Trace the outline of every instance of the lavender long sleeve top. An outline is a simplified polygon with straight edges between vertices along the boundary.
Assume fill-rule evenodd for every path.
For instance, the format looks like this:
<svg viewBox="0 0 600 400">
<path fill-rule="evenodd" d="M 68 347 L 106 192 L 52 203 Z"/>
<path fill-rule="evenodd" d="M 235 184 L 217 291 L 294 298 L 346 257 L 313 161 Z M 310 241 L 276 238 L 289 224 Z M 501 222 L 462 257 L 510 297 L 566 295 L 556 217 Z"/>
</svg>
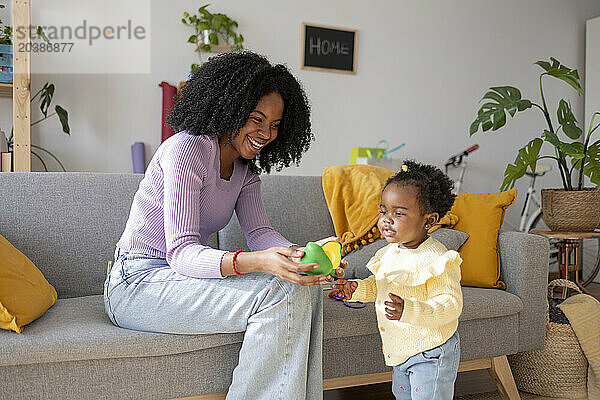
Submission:
<svg viewBox="0 0 600 400">
<path fill-rule="evenodd" d="M 229 221 L 235 211 L 246 237 L 249 250 L 256 251 L 275 246 L 291 246 L 290 242 L 272 228 L 267 218 L 261 196 L 259 176 L 251 171 L 239 159 L 234 162 L 234 169 L 229 181 L 220 178 L 220 151 L 217 138 L 191 135 L 186 132 L 180 132 L 167 139 L 157 150 L 135 195 L 127 224 L 117 246 L 126 251 L 164 258 L 174 270 L 183 275 L 202 278 L 221 278 L 220 263 L 225 251 L 205 246 L 209 235 L 222 229 Z"/>
</svg>

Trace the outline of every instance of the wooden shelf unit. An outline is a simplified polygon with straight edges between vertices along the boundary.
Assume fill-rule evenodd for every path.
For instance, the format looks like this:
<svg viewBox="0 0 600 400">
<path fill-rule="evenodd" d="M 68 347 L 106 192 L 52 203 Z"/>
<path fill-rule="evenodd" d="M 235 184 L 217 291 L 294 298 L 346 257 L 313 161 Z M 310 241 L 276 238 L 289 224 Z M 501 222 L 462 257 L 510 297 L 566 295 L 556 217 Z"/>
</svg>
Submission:
<svg viewBox="0 0 600 400">
<path fill-rule="evenodd" d="M 31 80 L 30 63 L 30 54 L 27 52 L 18 52 L 14 51 L 22 44 L 29 42 L 29 37 L 19 37 L 22 35 L 13 35 L 13 83 L 12 84 L 0 83 L 0 97 L 12 97 L 14 142 L 13 149 L 13 164 L 15 172 L 31 172 L 31 166 L 30 107 L 30 84 Z M 29 0 L 12 0 L 12 19 L 13 33 L 19 27 L 30 27 L 30 4 Z"/>
</svg>

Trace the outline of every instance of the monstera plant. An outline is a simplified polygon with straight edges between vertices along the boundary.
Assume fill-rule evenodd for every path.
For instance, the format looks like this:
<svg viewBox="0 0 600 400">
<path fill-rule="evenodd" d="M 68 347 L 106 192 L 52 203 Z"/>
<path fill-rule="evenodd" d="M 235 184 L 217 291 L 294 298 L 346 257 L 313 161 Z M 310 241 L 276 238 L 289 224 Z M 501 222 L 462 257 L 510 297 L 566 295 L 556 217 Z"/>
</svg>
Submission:
<svg viewBox="0 0 600 400">
<path fill-rule="evenodd" d="M 55 88 L 54 84 L 46 82 L 42 88 L 31 98 L 31 102 L 38 100 L 40 110 L 43 117 L 31 123 L 32 127 L 55 116 L 58 118 L 62 130 L 65 134 L 70 135 L 70 129 L 68 115 L 68 111 L 59 105 L 54 105 L 54 112 L 50 112 L 54 94 Z M 40 146 L 31 143 L 31 154 L 39 160 L 45 171 L 49 171 L 44 157 L 43 156 L 44 154 L 54 159 L 63 171 L 67 171 L 66 170 L 60 159 L 48 150 Z M 12 131 L 8 141 L 9 152 L 13 150 L 14 142 L 14 135 Z"/>
<path fill-rule="evenodd" d="M 532 139 L 519 150 L 514 163 L 507 165 L 501 187 L 502 191 L 514 187 L 516 181 L 525 175 L 528 169 L 535 173 L 538 160 L 549 159 L 556 161 L 561 178 L 564 191 L 587 191 L 588 195 L 598 197 L 592 204 L 587 201 L 586 208 L 595 208 L 595 201 L 600 202 L 600 196 L 595 188 L 584 188 L 584 175 L 596 185 L 600 184 L 600 140 L 592 141 L 592 136 L 600 125 L 596 120 L 600 112 L 594 112 L 587 132 L 583 131 L 573 113 L 571 105 L 566 99 L 560 99 L 555 111 L 551 112 L 551 108 L 546 100 L 543 84 L 545 78 L 555 78 L 564 82 L 579 94 L 583 94 L 578 71 L 562 64 L 554 57 L 547 61 L 539 61 L 535 63 L 543 70 L 538 77 L 540 101 L 536 102 L 523 98 L 520 90 L 512 86 L 491 87 L 483 97 L 476 118 L 470 126 L 469 133 L 473 136 L 480 128 L 484 132 L 494 132 L 506 125 L 507 116 L 512 117 L 519 113 L 534 109 L 540 112 L 544 124 L 539 131 L 539 136 Z M 598 217 L 590 216 L 596 221 L 589 221 L 587 226 L 598 226 Z M 573 207 L 573 200 L 568 200 L 561 208 Z M 546 189 L 546 195 L 542 192 L 542 202 L 551 189 Z M 549 152 L 542 152 L 543 147 L 548 148 Z M 544 217 L 547 222 L 546 217 L 548 213 L 544 211 Z"/>
</svg>

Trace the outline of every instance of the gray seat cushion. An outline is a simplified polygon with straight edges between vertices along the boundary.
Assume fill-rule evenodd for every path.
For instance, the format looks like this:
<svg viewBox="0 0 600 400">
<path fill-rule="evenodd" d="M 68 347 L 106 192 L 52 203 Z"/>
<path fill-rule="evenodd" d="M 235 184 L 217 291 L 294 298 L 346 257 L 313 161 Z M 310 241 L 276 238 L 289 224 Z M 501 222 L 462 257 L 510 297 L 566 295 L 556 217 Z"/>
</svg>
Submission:
<svg viewBox="0 0 600 400">
<path fill-rule="evenodd" d="M 113 325 L 105 314 L 102 295 L 96 295 L 78 298 L 60 299 L 39 319 L 27 326 L 22 334 L 6 331 L 0 332 L 0 339 L 4 345 L 0 347 L 0 366 L 112 358 L 156 356 L 183 353 L 241 342 L 244 333 L 204 335 L 177 335 L 142 332 L 120 328 Z M 355 309 L 344 306 L 342 302 L 327 298 L 327 290 L 324 290 L 324 335 L 327 339 L 374 334 L 378 334 L 374 303 L 367 304 L 365 308 Z M 502 290 L 473 288 L 464 287 L 463 291 L 464 297 L 464 309 L 460 321 L 517 314 L 524 307 L 518 297 Z"/>
<path fill-rule="evenodd" d="M 371 273 L 366 267 L 367 263 L 376 251 L 388 244 L 384 239 L 378 239 L 372 243 L 362 246 L 348 254 L 345 258 L 349 264 L 348 268 L 346 271 L 346 277 L 350 279 L 354 278 L 361 279 L 368 277 Z M 450 229 L 441 228 L 433 232 L 431 236 L 445 245 L 447 249 L 457 251 L 468 238 L 469 236 L 467 233 Z"/>
<path fill-rule="evenodd" d="M 120 328 L 113 325 L 106 314 L 102 294 L 77 298 L 60 299 L 39 319 L 26 326 L 21 334 L 8 331 L 0 331 L 0 366 L 67 361 L 130 357 L 156 356 L 183 353 L 242 341 L 244 333 L 204 335 L 179 335 L 142 332 Z"/>
</svg>

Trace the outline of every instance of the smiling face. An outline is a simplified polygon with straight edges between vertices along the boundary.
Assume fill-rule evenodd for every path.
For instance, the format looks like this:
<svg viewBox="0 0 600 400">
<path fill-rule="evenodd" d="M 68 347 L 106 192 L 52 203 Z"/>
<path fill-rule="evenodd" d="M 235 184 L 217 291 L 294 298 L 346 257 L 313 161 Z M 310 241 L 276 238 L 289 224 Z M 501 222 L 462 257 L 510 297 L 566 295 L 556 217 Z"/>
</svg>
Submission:
<svg viewBox="0 0 600 400">
<path fill-rule="evenodd" d="M 424 213 L 420 204 L 418 190 L 415 186 L 409 185 L 400 185 L 396 183 L 391 183 L 385 189 L 382 194 L 380 208 L 380 216 L 378 222 L 378 229 L 388 243 L 398 243 L 400 247 L 415 248 L 419 246 L 427 237 L 427 231 L 432 225 L 436 223 L 439 217 L 437 213 Z"/>
<path fill-rule="evenodd" d="M 273 141 L 277 137 L 279 124 L 281 123 L 284 107 L 284 101 L 279 93 L 274 92 L 264 96 L 260 99 L 252 112 L 251 112 L 245 125 L 240 129 L 239 134 L 232 138 L 231 143 L 224 143 L 226 150 L 232 151 L 233 158 L 242 157 L 246 159 L 252 159 L 269 143 Z"/>
</svg>

